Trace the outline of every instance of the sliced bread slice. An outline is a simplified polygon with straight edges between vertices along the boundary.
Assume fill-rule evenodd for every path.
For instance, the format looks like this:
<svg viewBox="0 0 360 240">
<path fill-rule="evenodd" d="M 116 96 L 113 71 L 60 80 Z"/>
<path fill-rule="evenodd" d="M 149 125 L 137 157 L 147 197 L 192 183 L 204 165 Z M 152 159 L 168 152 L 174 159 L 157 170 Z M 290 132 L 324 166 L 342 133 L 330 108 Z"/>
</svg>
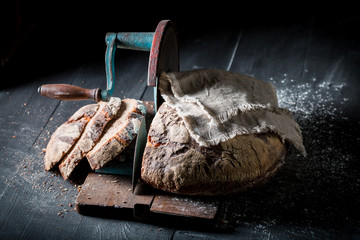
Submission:
<svg viewBox="0 0 360 240">
<path fill-rule="evenodd" d="M 82 107 L 71 116 L 67 122 L 58 127 L 51 137 L 47 146 L 45 155 L 44 160 L 45 170 L 49 170 L 53 168 L 56 164 L 60 162 L 64 155 L 68 153 L 72 147 L 79 138 L 85 127 L 92 117 L 94 116 L 98 109 L 98 104 L 91 104 Z"/>
<path fill-rule="evenodd" d="M 86 156 L 90 165 L 93 170 L 98 169 L 102 167 L 107 163 L 113 159 L 127 147 L 132 141 L 136 136 L 138 132 L 140 127 L 141 121 L 144 117 L 146 113 L 146 109 L 142 102 L 137 100 L 131 99 L 123 99 L 121 107 L 115 119 L 107 126 L 101 139 L 94 147 L 91 151 L 88 152 Z"/>
<path fill-rule="evenodd" d="M 94 146 L 99 140 L 102 135 L 104 129 L 111 119 L 115 117 L 119 110 L 121 105 L 121 99 L 119 98 L 112 97 L 109 102 L 100 102 L 98 111 L 89 122 L 86 126 L 80 138 L 74 146 L 72 150 L 68 154 L 64 156 L 59 167 L 60 172 L 62 176 L 65 180 L 69 178 L 74 169 L 85 156 Z"/>
</svg>

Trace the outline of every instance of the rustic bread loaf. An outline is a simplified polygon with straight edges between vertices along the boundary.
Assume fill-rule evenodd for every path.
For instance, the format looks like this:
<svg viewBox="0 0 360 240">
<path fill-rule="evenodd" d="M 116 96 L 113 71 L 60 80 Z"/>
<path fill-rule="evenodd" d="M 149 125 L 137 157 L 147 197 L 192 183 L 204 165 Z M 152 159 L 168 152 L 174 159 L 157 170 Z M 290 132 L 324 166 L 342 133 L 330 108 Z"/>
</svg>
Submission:
<svg viewBox="0 0 360 240">
<path fill-rule="evenodd" d="M 216 146 L 206 147 L 199 146 L 190 136 L 181 117 L 179 117 L 174 109 L 163 103 L 156 114 L 150 128 L 146 147 L 144 153 L 141 172 L 141 177 L 144 182 L 156 188 L 173 193 L 193 195 L 222 195 L 240 192 L 253 186 L 264 182 L 275 173 L 279 166 L 283 163 L 286 152 L 286 146 L 277 135 L 271 132 L 267 133 L 247 135 L 239 135 Z"/>
<path fill-rule="evenodd" d="M 121 105 L 121 107 L 117 115 L 108 125 L 105 129 L 100 141 L 98 142 L 86 156 L 90 165 L 93 170 L 101 168 L 115 157 L 121 152 L 130 144 L 137 134 L 139 130 L 141 121 L 146 113 L 145 106 L 139 101 L 132 99 L 123 99 Z"/>
<path fill-rule="evenodd" d="M 69 178 L 74 169 L 85 156 L 94 146 L 99 140 L 102 134 L 105 127 L 109 121 L 115 117 L 119 110 L 121 105 L 121 99 L 112 97 L 108 102 L 100 102 L 98 110 L 86 126 L 80 138 L 73 147 L 71 151 L 66 155 L 64 157 L 59 165 L 59 169 L 61 174 L 65 180 Z"/>
<path fill-rule="evenodd" d="M 91 104 L 85 106 L 81 108 L 77 111 L 70 117 L 68 121 L 63 124 L 55 131 L 51 137 L 47 146 L 46 153 L 44 159 L 45 170 L 49 170 L 53 168 L 58 162 L 60 162 L 64 155 L 68 153 L 68 152 L 78 139 L 83 131 L 86 125 L 95 114 L 98 109 L 98 104 Z"/>
</svg>

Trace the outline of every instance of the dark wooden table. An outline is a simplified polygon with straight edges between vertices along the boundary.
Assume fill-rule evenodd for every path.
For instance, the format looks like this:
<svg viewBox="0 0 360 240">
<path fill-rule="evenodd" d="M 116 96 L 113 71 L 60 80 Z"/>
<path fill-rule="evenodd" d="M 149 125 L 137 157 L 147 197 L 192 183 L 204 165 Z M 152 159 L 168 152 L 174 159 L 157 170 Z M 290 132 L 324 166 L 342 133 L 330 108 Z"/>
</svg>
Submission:
<svg viewBox="0 0 360 240">
<path fill-rule="evenodd" d="M 155 17 L 141 25 L 138 21 L 129 26 L 124 23 L 106 25 L 106 21 L 100 21 L 96 31 L 88 32 L 92 27 L 87 25 L 78 31 L 86 20 L 56 20 L 57 32 L 42 31 L 51 24 L 42 24 L 29 38 L 14 61 L 5 68 L 0 96 L 0 239 L 311 239 L 360 239 L 360 176 L 359 172 L 360 124 L 359 98 L 360 76 L 360 39 L 356 36 L 360 26 L 360 17 L 344 13 L 334 17 L 317 13 L 300 15 L 293 19 L 288 11 L 283 17 L 272 18 L 270 13 L 262 19 L 251 19 L 250 14 L 216 22 L 213 18 L 195 18 L 193 22 L 181 15 L 174 15 L 180 38 L 180 70 L 204 68 L 224 69 L 249 75 L 273 83 L 277 89 L 280 106 L 291 110 L 301 127 L 308 156 L 304 158 L 291 148 L 285 163 L 275 177 L 262 186 L 239 195 L 225 198 L 222 206 L 226 216 L 224 220 L 235 227 L 229 232 L 217 232 L 210 229 L 199 229 L 163 224 L 159 225 L 123 219 L 111 219 L 83 216 L 74 211 L 74 204 L 80 185 L 69 181 L 64 181 L 58 173 L 43 171 L 43 151 L 53 131 L 81 106 L 90 102 L 69 102 L 47 99 L 37 94 L 37 87 L 47 83 L 68 83 L 90 88 L 105 87 L 104 54 L 104 33 L 108 31 L 153 31 L 158 21 L 165 18 L 171 18 L 171 14 Z M 152 90 L 146 86 L 148 53 L 119 50 L 116 61 L 117 73 L 115 96 L 148 100 L 152 100 Z M 64 23 L 67 29 L 61 28 Z"/>
</svg>

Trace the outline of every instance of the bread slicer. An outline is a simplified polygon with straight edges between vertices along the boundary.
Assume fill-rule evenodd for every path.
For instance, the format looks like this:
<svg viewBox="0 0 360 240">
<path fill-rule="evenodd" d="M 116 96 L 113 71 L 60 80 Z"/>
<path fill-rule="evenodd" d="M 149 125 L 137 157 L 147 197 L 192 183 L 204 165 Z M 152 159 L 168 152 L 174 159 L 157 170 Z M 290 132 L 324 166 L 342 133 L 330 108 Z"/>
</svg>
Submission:
<svg viewBox="0 0 360 240">
<path fill-rule="evenodd" d="M 138 220 L 163 223 L 170 223 L 183 224 L 191 226 L 203 226 L 207 228 L 211 226 L 223 228 L 221 220 L 219 225 L 219 215 L 220 201 L 216 199 L 197 198 L 168 194 L 154 190 L 144 189 L 138 184 L 140 176 L 142 158 L 147 139 L 147 127 L 156 111 L 163 101 L 158 91 L 158 78 L 162 72 L 172 72 L 179 71 L 179 50 L 177 33 L 174 23 L 168 19 L 159 22 L 155 32 L 130 32 L 108 33 L 105 38 L 107 46 L 105 57 L 105 64 L 107 85 L 106 90 L 96 89 L 85 89 L 77 86 L 62 84 L 50 84 L 41 86 L 38 90 L 41 95 L 60 100 L 83 100 L 106 101 L 114 94 L 115 72 L 114 62 L 116 49 L 130 49 L 150 52 L 148 70 L 147 85 L 154 88 L 154 104 L 144 104 L 147 109 L 147 114 L 141 124 L 137 138 L 136 138 L 132 170 L 127 169 L 129 176 L 132 172 L 132 179 L 116 170 L 122 167 L 103 169 L 94 173 L 89 173 L 76 200 L 76 211 L 85 215 L 116 218 L 120 217 L 131 217 Z"/>
<path fill-rule="evenodd" d="M 115 72 L 115 54 L 117 49 L 127 49 L 150 52 L 148 67 L 147 85 L 154 88 L 154 109 L 149 110 L 149 106 L 146 112 L 156 111 L 163 101 L 158 90 L 158 78 L 162 72 L 170 72 L 179 71 L 179 51 L 177 31 L 174 23 L 169 20 L 161 20 L 157 26 L 155 32 L 123 32 L 115 33 L 111 32 L 106 34 L 105 41 L 107 46 L 105 54 L 106 86 L 106 90 L 96 89 L 87 89 L 77 86 L 65 84 L 49 84 L 40 86 L 38 91 L 41 95 L 55 99 L 72 101 L 73 100 L 82 100 L 107 101 L 113 96 L 116 77 Z M 117 174 L 132 174 L 133 192 L 137 182 L 140 177 L 141 161 L 147 138 L 146 124 L 142 122 L 136 141 L 134 153 L 134 159 L 131 165 L 119 166 L 113 165 L 97 171 L 99 172 Z M 131 167 L 132 171 L 128 169 Z"/>
</svg>

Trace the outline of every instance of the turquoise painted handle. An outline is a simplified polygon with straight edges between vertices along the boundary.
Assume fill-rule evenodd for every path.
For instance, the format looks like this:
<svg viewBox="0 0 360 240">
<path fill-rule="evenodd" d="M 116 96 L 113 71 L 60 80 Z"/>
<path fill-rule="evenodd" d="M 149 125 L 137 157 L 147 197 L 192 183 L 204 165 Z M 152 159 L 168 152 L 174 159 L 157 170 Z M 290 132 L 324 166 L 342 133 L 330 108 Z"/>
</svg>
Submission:
<svg viewBox="0 0 360 240">
<path fill-rule="evenodd" d="M 106 90 L 101 90 L 101 96 L 104 101 L 107 101 L 112 96 L 115 84 L 115 66 L 114 62 L 115 58 L 115 53 L 117 48 L 137 50 L 140 51 L 151 51 L 152 41 L 155 33 L 146 32 L 136 33 L 137 32 L 132 33 L 126 32 L 121 32 L 119 33 L 107 33 L 105 39 L 107 47 L 105 55 L 105 68 L 106 72 L 107 86 Z"/>
<path fill-rule="evenodd" d="M 107 86 L 106 90 L 102 90 L 101 92 L 101 96 L 104 101 L 108 101 L 111 96 L 112 96 L 114 88 L 115 80 L 115 70 L 114 61 L 115 53 L 117 45 L 116 38 L 116 33 L 107 33 L 105 39 L 105 40 L 107 47 L 105 54 L 105 66 L 106 74 Z"/>
<path fill-rule="evenodd" d="M 117 48 L 129 49 L 141 51 L 150 51 L 152 46 L 152 42 L 154 34 L 153 32 L 130 32 L 132 33 L 126 32 L 119 32 L 121 33 L 117 33 Z"/>
</svg>

